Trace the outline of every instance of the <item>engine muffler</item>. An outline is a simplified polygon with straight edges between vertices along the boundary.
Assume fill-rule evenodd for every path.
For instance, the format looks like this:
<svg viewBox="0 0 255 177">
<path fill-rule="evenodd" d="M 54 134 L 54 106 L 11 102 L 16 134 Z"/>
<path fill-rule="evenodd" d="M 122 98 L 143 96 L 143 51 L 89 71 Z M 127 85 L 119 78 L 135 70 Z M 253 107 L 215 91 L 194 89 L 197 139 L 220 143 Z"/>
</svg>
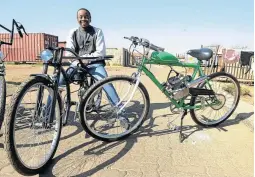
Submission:
<svg viewBox="0 0 255 177">
<path fill-rule="evenodd" d="M 189 92 L 192 96 L 205 95 L 215 95 L 214 91 L 212 90 L 197 88 L 189 88 Z"/>
</svg>

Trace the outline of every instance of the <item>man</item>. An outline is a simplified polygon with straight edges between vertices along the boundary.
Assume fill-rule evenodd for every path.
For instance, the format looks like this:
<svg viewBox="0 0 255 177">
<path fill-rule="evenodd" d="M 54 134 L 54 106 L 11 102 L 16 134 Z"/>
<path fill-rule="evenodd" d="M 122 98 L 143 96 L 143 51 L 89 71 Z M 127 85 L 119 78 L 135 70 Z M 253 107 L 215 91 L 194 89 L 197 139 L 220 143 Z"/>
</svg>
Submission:
<svg viewBox="0 0 255 177">
<path fill-rule="evenodd" d="M 69 35 L 67 39 L 66 47 L 72 49 L 81 57 L 97 57 L 106 55 L 106 50 L 103 32 L 100 28 L 97 28 L 90 25 L 91 19 L 91 14 L 86 8 L 82 8 L 77 11 L 77 19 L 79 27 L 71 30 Z M 93 75 L 96 79 L 100 80 L 107 77 L 107 73 L 104 67 L 105 65 L 105 61 L 97 61 L 87 66 L 88 68 L 88 72 Z M 115 90 L 112 85 L 104 86 L 106 92 L 108 97 L 113 105 L 117 104 L 119 100 L 118 96 Z M 70 67 L 76 67 L 78 62 L 79 61 L 73 61 Z M 64 80 L 62 76 L 60 78 L 59 85 L 64 85 Z M 71 52 L 66 52 L 65 56 L 72 56 Z M 69 74 L 71 73 L 66 73 Z"/>
<path fill-rule="evenodd" d="M 77 11 L 77 20 L 80 26 L 78 28 L 71 30 L 71 31 L 67 39 L 66 48 L 70 48 L 74 50 L 80 57 L 97 57 L 106 55 L 106 50 L 103 32 L 100 28 L 97 28 L 90 25 L 91 19 L 91 14 L 86 8 L 82 8 Z M 100 80 L 107 77 L 107 73 L 104 67 L 105 65 L 105 61 L 97 61 L 87 66 L 88 72 L 98 80 Z M 106 93 L 108 99 L 114 107 L 120 100 L 112 84 L 108 84 L 102 88 Z M 125 109 L 123 109 L 118 117 L 120 123 L 123 128 L 128 129 L 130 124 L 128 119 L 125 115 Z M 59 83 L 59 87 L 65 84 L 64 78 L 61 73 Z M 73 61 L 70 66 L 71 68 L 77 67 L 78 61 Z M 72 56 L 72 54 L 66 52 L 64 56 Z M 123 102 L 117 106 L 120 108 L 123 106 Z M 50 104 L 50 99 L 48 99 L 47 108 Z M 66 75 L 70 74 L 68 71 Z"/>
<path fill-rule="evenodd" d="M 66 48 L 70 48 L 74 50 L 80 57 L 97 57 L 106 55 L 106 50 L 103 32 L 100 28 L 97 28 L 90 25 L 91 19 L 91 14 L 86 8 L 82 8 L 77 11 L 77 19 L 79 27 L 72 30 L 71 31 L 67 39 Z M 105 65 L 105 61 L 97 61 L 87 66 L 88 72 L 98 80 L 100 80 L 107 77 L 107 73 L 104 67 Z M 112 84 L 109 84 L 103 87 L 105 91 L 108 99 L 114 107 L 120 100 Z M 121 124 L 124 128 L 128 129 L 129 125 L 129 120 L 124 117 L 119 117 Z M 73 61 L 70 67 L 74 68 L 78 65 L 78 61 Z M 59 85 L 64 85 L 64 79 L 61 74 Z M 65 56 L 71 56 L 73 54 L 65 52 Z M 122 103 L 117 107 L 121 108 L 124 104 Z M 125 114 L 125 110 L 123 108 L 122 113 Z M 67 73 L 67 75 L 71 73 Z"/>
<path fill-rule="evenodd" d="M 91 19 L 91 14 L 86 8 L 82 8 L 77 11 L 77 20 L 80 26 L 78 28 L 71 30 L 71 31 L 67 39 L 66 48 L 70 48 L 74 50 L 80 57 L 97 57 L 106 55 L 106 50 L 103 32 L 101 29 L 94 27 L 90 25 Z M 88 72 L 98 80 L 100 80 L 107 77 L 107 73 L 104 67 L 105 65 L 105 61 L 97 61 L 87 66 Z M 103 87 L 103 88 L 106 93 L 108 99 L 114 107 L 120 100 L 112 84 L 109 84 Z M 128 129 L 129 125 L 129 120 L 125 117 L 121 116 L 119 119 L 121 124 L 124 128 Z M 65 81 L 61 73 L 59 83 L 59 87 L 65 85 Z M 70 67 L 73 68 L 77 67 L 78 61 L 72 61 Z M 47 99 L 47 109 L 50 105 L 51 99 Z M 72 53 L 66 51 L 65 56 L 72 56 Z M 117 106 L 120 108 L 123 106 L 123 102 Z M 121 115 L 125 114 L 124 108 Z M 71 69 L 67 73 L 69 76 Z"/>
<path fill-rule="evenodd" d="M 86 8 L 82 8 L 77 11 L 77 20 L 80 26 L 77 28 L 71 30 L 67 39 L 66 48 L 70 48 L 74 50 L 80 57 L 98 57 L 106 55 L 106 50 L 103 32 L 101 29 L 94 27 L 90 25 L 91 19 L 91 14 Z M 88 70 L 87 71 L 94 77 L 98 80 L 100 80 L 107 77 L 107 73 L 104 67 L 105 65 L 105 61 L 97 61 L 87 66 Z M 120 100 L 112 84 L 109 84 L 103 87 L 109 100 L 114 107 Z M 59 87 L 65 86 L 65 81 L 61 73 L 59 81 Z M 79 61 L 75 60 L 71 62 L 70 68 L 76 68 Z M 50 96 L 47 101 L 47 108 L 49 108 L 51 101 Z M 65 56 L 72 56 L 73 54 L 69 52 L 65 52 Z M 67 75 L 70 75 L 73 70 L 68 68 Z M 119 107 L 120 107 L 124 104 L 120 104 Z"/>
</svg>

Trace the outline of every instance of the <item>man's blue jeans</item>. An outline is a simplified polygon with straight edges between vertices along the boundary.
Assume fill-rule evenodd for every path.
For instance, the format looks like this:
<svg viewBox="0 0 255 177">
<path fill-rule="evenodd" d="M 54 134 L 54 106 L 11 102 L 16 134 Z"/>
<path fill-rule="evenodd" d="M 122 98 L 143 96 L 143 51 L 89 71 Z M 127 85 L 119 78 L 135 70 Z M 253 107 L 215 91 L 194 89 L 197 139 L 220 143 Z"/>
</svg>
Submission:
<svg viewBox="0 0 255 177">
<path fill-rule="evenodd" d="M 103 65 L 104 64 L 92 64 L 88 66 L 87 65 L 88 71 L 89 73 L 98 80 L 101 80 L 107 77 L 108 76 L 106 71 Z M 113 106 L 115 106 L 120 100 L 112 84 L 108 84 L 103 87 L 103 88 L 107 95 L 108 99 Z M 62 74 L 60 76 L 59 82 L 59 86 L 61 86 L 65 85 L 65 81 Z M 73 68 L 77 67 L 77 62 L 72 62 L 74 63 L 71 63 L 70 67 L 74 67 Z M 47 109 L 51 101 L 51 99 L 52 98 L 48 97 L 47 104 Z M 67 75 L 69 75 L 71 71 L 69 70 L 70 72 L 67 71 Z"/>
</svg>

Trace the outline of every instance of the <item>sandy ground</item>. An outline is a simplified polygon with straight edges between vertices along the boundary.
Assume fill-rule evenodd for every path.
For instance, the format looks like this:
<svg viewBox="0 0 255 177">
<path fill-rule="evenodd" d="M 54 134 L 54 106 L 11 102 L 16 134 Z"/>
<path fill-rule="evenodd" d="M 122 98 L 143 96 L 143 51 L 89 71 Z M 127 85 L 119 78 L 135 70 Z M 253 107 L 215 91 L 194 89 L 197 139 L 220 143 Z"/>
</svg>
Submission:
<svg viewBox="0 0 255 177">
<path fill-rule="evenodd" d="M 252 130 L 242 123 L 242 119 L 247 119 L 254 115 L 253 107 L 242 107 L 242 103 L 238 106 L 241 111 L 237 111 L 223 124 L 216 128 L 206 129 L 195 124 L 188 114 L 184 121 L 184 132 L 187 136 L 183 143 L 179 143 L 179 132 L 171 130 L 167 125 L 171 120 L 176 125 L 180 126 L 180 118 L 170 112 L 168 100 L 145 75 L 142 75 L 142 81 L 148 90 L 151 101 L 151 106 L 149 115 L 146 121 L 140 129 L 133 135 L 123 141 L 110 143 L 105 143 L 92 138 L 86 134 L 78 122 L 70 122 L 69 125 L 63 128 L 59 146 L 53 161 L 49 168 L 40 176 L 84 176 L 125 177 L 168 177 L 172 176 L 177 177 L 253 177 L 253 160 L 254 162 L 253 143 L 254 135 Z M 8 88 L 8 94 L 13 93 L 17 86 L 32 73 L 41 73 L 42 68 L 37 66 L 16 65 L 18 66 L 7 66 L 7 83 L 14 86 Z M 9 163 L 5 152 L 3 149 L 3 139 L 1 136 L 0 141 L 0 176 L 19 176 Z M 115 68 L 107 68 L 109 75 L 124 74 L 130 74 L 136 70 L 132 68 L 113 67 Z M 159 80 L 164 81 L 168 73 L 167 69 L 156 66 L 151 69 Z"/>
</svg>

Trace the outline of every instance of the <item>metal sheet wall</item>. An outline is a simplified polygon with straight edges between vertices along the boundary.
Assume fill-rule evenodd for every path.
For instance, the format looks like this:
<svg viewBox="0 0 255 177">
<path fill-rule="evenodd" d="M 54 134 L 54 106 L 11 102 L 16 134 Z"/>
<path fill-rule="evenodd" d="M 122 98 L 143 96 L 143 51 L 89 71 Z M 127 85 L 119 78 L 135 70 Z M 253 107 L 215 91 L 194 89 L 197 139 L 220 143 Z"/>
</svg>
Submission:
<svg viewBox="0 0 255 177">
<path fill-rule="evenodd" d="M 29 33 L 28 36 L 24 35 L 23 38 L 20 38 L 19 34 L 14 34 L 13 46 L 3 45 L 1 46 L 1 50 L 4 54 L 6 56 L 5 61 L 10 62 L 34 62 L 38 61 L 37 57 L 42 50 L 49 46 L 57 47 L 58 43 L 58 37 L 56 36 L 51 35 L 43 33 Z M 10 42 L 10 33 L 0 33 L 0 40 L 7 42 Z"/>
</svg>

